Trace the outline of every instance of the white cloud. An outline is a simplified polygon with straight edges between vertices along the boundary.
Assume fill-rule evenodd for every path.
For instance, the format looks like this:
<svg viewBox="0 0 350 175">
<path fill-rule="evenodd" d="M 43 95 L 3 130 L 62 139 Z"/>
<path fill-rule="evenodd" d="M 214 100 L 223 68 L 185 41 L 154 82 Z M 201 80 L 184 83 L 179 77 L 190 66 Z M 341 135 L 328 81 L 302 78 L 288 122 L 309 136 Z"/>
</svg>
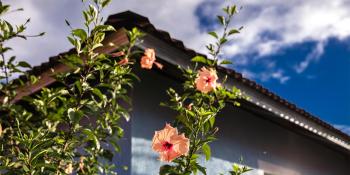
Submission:
<svg viewBox="0 0 350 175">
<path fill-rule="evenodd" d="M 285 75 L 284 71 L 281 69 L 276 70 L 276 71 L 269 70 L 258 73 L 255 73 L 247 69 L 242 69 L 244 70 L 241 70 L 242 75 L 247 78 L 252 79 L 258 79 L 262 81 L 262 82 L 266 82 L 273 79 L 278 81 L 279 83 L 283 84 L 287 83 L 287 82 L 290 78 L 289 76 Z"/>
<path fill-rule="evenodd" d="M 224 52 L 234 58 L 239 57 L 238 65 L 242 65 L 244 71 L 250 65 L 263 63 L 260 58 L 268 58 L 264 56 L 274 55 L 293 45 L 308 42 L 316 43 L 314 47 L 305 58 L 295 58 L 295 63 L 288 68 L 298 73 L 302 73 L 313 63 L 317 63 L 323 54 L 328 39 L 333 38 L 342 40 L 350 36 L 350 10 L 350 1 L 344 0 L 293 0 L 289 1 L 271 0 L 247 0 L 245 1 L 241 0 L 236 3 L 242 5 L 243 9 L 237 16 L 234 21 L 236 26 L 244 26 L 242 33 L 235 38 L 231 45 L 224 48 Z M 275 77 L 283 84 L 291 78 L 283 75 L 281 75 L 278 67 L 274 66 L 270 66 L 260 73 L 254 72 L 259 75 L 259 79 L 263 81 L 267 79 L 266 77 Z M 209 17 L 216 13 L 218 8 L 212 8 L 210 10 L 206 9 L 205 14 Z M 272 75 L 266 75 L 272 72 L 276 72 Z M 250 55 L 255 55 L 254 59 Z"/>
<path fill-rule="evenodd" d="M 241 35 L 238 36 L 236 40 L 232 45 L 225 48 L 229 54 L 233 55 L 241 54 L 245 55 L 254 53 L 261 57 L 262 56 L 272 55 L 288 47 L 305 42 L 313 42 L 317 43 L 315 47 L 307 57 L 295 66 L 295 71 L 299 73 L 303 72 L 310 64 L 316 62 L 322 55 L 328 39 L 333 38 L 342 40 L 350 36 L 350 10 L 350 1 L 342 0 L 293 0 L 289 1 L 269 0 L 249 0 L 239 2 L 244 8 L 237 17 L 238 23 L 245 27 Z M 270 37 L 266 37 L 266 33 L 274 35 Z M 246 62 L 248 64 L 255 60 L 251 60 Z"/>
<path fill-rule="evenodd" d="M 81 26 L 82 22 L 81 10 L 83 5 L 80 1 L 64 0 L 56 1 L 58 0 L 9 0 L 4 2 L 10 4 L 15 8 L 23 7 L 25 11 L 17 13 L 13 13 L 7 16 L 7 19 L 18 24 L 22 23 L 29 17 L 31 17 L 31 22 L 26 33 L 31 34 L 39 33 L 43 31 L 47 32 L 46 37 L 30 39 L 30 41 L 16 40 L 9 43 L 15 50 L 14 53 L 19 59 L 23 59 L 35 64 L 39 64 L 48 59 L 48 57 L 56 55 L 61 52 L 67 51 L 71 47 L 66 37 L 69 33 L 69 29 L 65 24 L 65 19 L 69 20 L 74 28 Z M 203 42 L 198 42 L 199 36 L 203 34 L 198 31 L 199 23 L 194 13 L 199 4 L 205 0 L 141 0 L 130 0 L 126 1 L 118 0 L 114 0 L 110 6 L 104 12 L 105 17 L 112 14 L 118 13 L 122 11 L 131 10 L 144 16 L 148 17 L 155 26 L 161 29 L 169 31 L 174 37 L 186 40 L 186 44 L 195 48 Z M 204 40 L 209 37 L 205 35 Z"/>
<path fill-rule="evenodd" d="M 315 47 L 305 59 L 296 64 L 291 66 L 291 70 L 301 73 L 312 63 L 316 63 L 324 51 L 328 38 L 335 38 L 342 40 L 350 36 L 350 2 L 346 0 L 292 0 L 288 1 L 274 0 L 241 0 L 236 3 L 245 7 L 234 19 L 234 26 L 244 26 L 242 33 L 236 36 L 233 42 L 224 48 L 224 52 L 233 59 L 235 64 L 243 66 L 242 70 L 248 70 L 250 64 L 259 64 L 262 57 L 276 54 L 293 45 L 308 42 L 313 42 L 317 43 Z M 62 0 L 8 0 L 4 2 L 13 4 L 15 8 L 22 7 L 26 9 L 23 13 L 10 16 L 13 21 L 23 21 L 28 17 L 32 17 L 32 22 L 27 33 L 38 33 L 42 31 L 47 31 L 46 37 L 32 39 L 28 42 L 17 40 L 10 43 L 16 50 L 15 54 L 20 58 L 28 60 L 34 64 L 38 64 L 46 60 L 50 56 L 66 50 L 71 47 L 65 39 L 70 30 L 64 25 L 64 19 L 70 19 L 73 26 L 79 26 L 82 20 L 80 10 L 82 6 L 80 1 Z M 172 36 L 184 41 L 186 45 L 201 52 L 205 51 L 205 45 L 210 38 L 200 27 L 200 22 L 195 12 L 200 9 L 202 14 L 212 17 L 216 15 L 224 4 L 228 4 L 228 0 L 222 3 L 214 0 L 131 0 L 126 1 L 114 0 L 112 5 L 104 12 L 105 16 L 127 10 L 131 10 L 148 17 L 156 27 L 170 32 Z M 255 72 L 257 79 L 264 80 L 276 79 L 282 83 L 288 82 L 290 76 L 284 75 L 288 71 L 277 68 L 278 64 L 270 65 L 266 64 L 266 70 L 260 72 Z M 198 8 L 207 3 L 211 3 L 204 8 Z M 249 55 L 256 55 L 254 60 Z"/>
<path fill-rule="evenodd" d="M 241 75 L 242 73 L 243 77 L 251 79 L 256 79 L 257 78 L 257 74 L 247 69 L 243 69 L 242 71 L 241 69 Z"/>
<path fill-rule="evenodd" d="M 316 47 L 310 52 L 304 60 L 294 67 L 296 72 L 299 73 L 300 73 L 304 72 L 307 67 L 308 67 L 310 63 L 315 62 L 317 62 L 324 52 L 324 48 L 325 46 L 324 42 L 320 41 L 322 42 L 318 42 Z"/>
<path fill-rule="evenodd" d="M 46 32 L 46 35 L 42 37 L 28 38 L 28 40 L 18 39 L 13 40 L 8 43 L 14 50 L 13 54 L 17 56 L 19 60 L 25 60 L 34 65 L 37 65 L 48 60 L 49 56 L 54 56 L 61 52 L 65 52 L 72 47 L 67 40 L 66 37 L 69 33 L 70 29 L 65 24 L 64 20 L 69 19 L 73 25 L 80 24 L 80 14 L 81 4 L 77 1 L 62 0 L 58 1 L 50 0 L 36 0 L 38 1 L 31 0 L 27 1 L 19 0 L 4 1 L 4 3 L 11 3 L 13 9 L 18 8 L 24 8 L 23 12 L 12 13 L 6 16 L 6 18 L 15 24 L 21 24 L 25 22 L 27 18 L 31 18 L 31 21 L 27 27 L 26 34 L 31 35 L 37 34 L 42 32 Z"/>
<path fill-rule="evenodd" d="M 283 71 L 279 69 L 280 70 L 276 70 L 278 71 L 272 73 L 271 77 L 276 79 L 280 81 L 280 83 L 284 84 L 285 83 L 291 78 L 288 76 L 283 75 Z"/>
</svg>

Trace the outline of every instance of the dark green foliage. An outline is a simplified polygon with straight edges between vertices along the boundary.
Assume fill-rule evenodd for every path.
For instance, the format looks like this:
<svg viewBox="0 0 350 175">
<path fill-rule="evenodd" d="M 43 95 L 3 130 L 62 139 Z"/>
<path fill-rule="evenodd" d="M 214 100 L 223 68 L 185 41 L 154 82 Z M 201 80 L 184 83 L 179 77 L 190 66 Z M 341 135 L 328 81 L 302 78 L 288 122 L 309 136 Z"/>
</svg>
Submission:
<svg viewBox="0 0 350 175">
<path fill-rule="evenodd" d="M 35 83 L 37 78 L 24 72 L 23 68 L 32 68 L 29 64 L 23 61 L 16 63 L 14 56 L 6 60 L 3 53 L 11 49 L 3 46 L 3 42 L 15 37 L 28 38 L 21 34 L 25 29 L 25 24 L 14 28 L 7 22 L 1 19 L 0 24 L 1 33 L 0 37 L 2 61 L 0 61 L 1 73 L 1 84 L 0 88 L 1 104 L 0 111 L 1 115 L 0 122 L 1 127 L 0 134 L 1 141 L 0 146 L 0 174 L 69 174 L 73 173 L 84 174 L 116 174 L 116 168 L 124 165 L 113 165 L 111 162 L 116 152 L 120 151 L 118 144 L 119 139 L 123 136 L 123 130 L 120 125 L 121 120 L 129 120 L 129 110 L 131 103 L 128 92 L 133 87 L 133 83 L 138 77 L 132 73 L 131 64 L 122 65 L 118 64 L 121 59 L 132 56 L 131 49 L 142 35 L 136 28 L 127 33 L 130 41 L 128 45 L 116 48 L 117 51 L 122 51 L 126 54 L 118 57 L 112 57 L 106 54 L 97 53 L 95 49 L 103 46 L 102 42 L 105 37 L 105 33 L 116 31 L 112 26 L 102 24 L 103 20 L 100 15 L 101 10 L 110 3 L 110 0 L 93 0 L 87 9 L 82 12 L 85 20 L 85 28 L 72 29 L 71 35 L 67 39 L 74 46 L 76 53 L 63 56 L 60 61 L 71 68 L 71 72 L 61 73 L 53 72 L 53 77 L 57 80 L 54 87 L 46 87 L 31 97 L 24 97 L 20 103 L 14 103 L 17 88 L 28 83 L 16 83 L 10 80 L 11 75 L 15 73 L 27 75 L 29 80 Z M 9 7 L 1 5 L 0 10 L 2 15 Z M 66 24 L 70 27 L 72 26 L 66 19 Z"/>
</svg>

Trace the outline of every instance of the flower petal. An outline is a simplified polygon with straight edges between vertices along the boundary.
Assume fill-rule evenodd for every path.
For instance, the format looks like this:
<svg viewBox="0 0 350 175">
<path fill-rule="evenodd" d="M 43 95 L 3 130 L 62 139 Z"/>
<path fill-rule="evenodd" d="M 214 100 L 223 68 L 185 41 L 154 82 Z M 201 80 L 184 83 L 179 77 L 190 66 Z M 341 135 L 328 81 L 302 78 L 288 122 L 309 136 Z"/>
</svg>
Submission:
<svg viewBox="0 0 350 175">
<path fill-rule="evenodd" d="M 184 136 L 186 135 L 182 134 L 180 135 L 174 135 L 170 138 L 172 139 L 170 141 L 173 145 L 174 143 L 173 150 L 181 155 L 187 155 L 187 154 L 189 150 L 189 139 Z"/>
<path fill-rule="evenodd" d="M 173 135 L 177 135 L 178 133 L 177 129 L 173 127 L 169 124 L 166 124 L 165 128 L 159 131 L 156 131 L 153 138 L 152 143 L 152 149 L 157 152 L 163 151 L 162 144 L 165 142 L 170 142 L 170 140 Z"/>
</svg>

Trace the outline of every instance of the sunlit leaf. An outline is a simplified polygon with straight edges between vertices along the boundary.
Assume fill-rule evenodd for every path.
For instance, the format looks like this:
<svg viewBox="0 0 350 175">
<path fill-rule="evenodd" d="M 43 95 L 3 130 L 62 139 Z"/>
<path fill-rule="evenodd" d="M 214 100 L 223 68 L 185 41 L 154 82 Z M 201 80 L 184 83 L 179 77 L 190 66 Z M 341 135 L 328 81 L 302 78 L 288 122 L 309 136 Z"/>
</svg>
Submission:
<svg viewBox="0 0 350 175">
<path fill-rule="evenodd" d="M 76 36 L 80 38 L 80 40 L 84 41 L 87 37 L 87 34 L 85 30 L 81 29 L 74 29 L 73 31 L 72 29 L 72 33 L 75 37 Z"/>
<path fill-rule="evenodd" d="M 213 31 L 207 33 L 217 39 L 218 37 L 217 33 Z"/>
<path fill-rule="evenodd" d="M 226 24 L 225 19 L 225 17 L 223 16 L 217 16 L 218 20 L 221 25 L 225 25 Z"/>
<path fill-rule="evenodd" d="M 207 58 L 206 58 L 202 56 L 196 56 L 192 58 L 191 61 L 194 62 L 198 62 L 202 63 L 207 64 Z"/>
<path fill-rule="evenodd" d="M 209 145 L 208 144 L 204 144 L 202 147 L 202 150 L 205 156 L 207 161 L 211 158 L 211 149 Z"/>
</svg>

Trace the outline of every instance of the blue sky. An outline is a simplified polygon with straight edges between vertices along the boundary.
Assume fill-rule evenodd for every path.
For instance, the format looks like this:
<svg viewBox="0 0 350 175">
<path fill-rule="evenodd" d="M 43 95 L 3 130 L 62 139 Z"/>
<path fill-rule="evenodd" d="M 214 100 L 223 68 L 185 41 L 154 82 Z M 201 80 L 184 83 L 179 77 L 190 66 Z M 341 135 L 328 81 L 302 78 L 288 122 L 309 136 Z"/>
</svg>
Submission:
<svg viewBox="0 0 350 175">
<path fill-rule="evenodd" d="M 340 41 L 336 39 L 330 39 L 325 47 L 325 51 L 317 62 L 311 65 L 302 73 L 296 73 L 292 67 L 298 60 L 293 59 L 307 56 L 315 43 L 308 43 L 308 42 L 295 45 L 285 49 L 280 53 L 264 58 L 265 59 L 277 60 L 277 66 L 284 70 L 290 78 L 287 82 L 283 83 L 276 81 L 268 81 L 256 80 L 269 89 L 275 92 L 285 98 L 289 101 L 294 103 L 330 123 L 337 124 L 350 125 L 350 47 L 349 43 L 350 39 L 344 41 Z M 261 67 L 260 65 L 253 65 L 248 69 L 260 71 Z"/>
<path fill-rule="evenodd" d="M 245 20 L 252 19 L 246 16 L 254 16 L 256 24 L 248 21 L 242 22 L 245 28 L 249 27 L 262 28 L 253 36 L 260 39 L 253 39 L 256 50 L 253 48 L 246 51 L 238 51 L 230 57 L 233 61 L 240 60 L 236 65 L 230 66 L 241 72 L 246 76 L 257 81 L 264 86 L 302 108 L 339 128 L 345 132 L 350 133 L 350 38 L 347 34 L 345 35 L 339 31 L 349 28 L 350 22 L 346 26 L 344 18 L 350 18 L 349 14 L 335 13 L 336 10 L 343 11 L 339 6 L 349 4 L 344 1 L 338 1 L 333 4 L 331 3 L 328 8 L 320 7 L 326 13 L 330 12 L 329 16 L 322 15 L 315 3 L 302 3 L 298 4 L 300 9 L 293 7 L 293 3 L 286 3 L 275 1 L 266 1 L 266 4 L 252 3 L 243 7 L 242 12 Z M 196 9 L 196 14 L 200 21 L 201 28 L 205 31 L 210 31 L 216 29 L 214 16 L 205 12 L 206 10 L 211 12 L 211 7 L 217 4 L 221 4 L 216 1 L 210 1 L 204 3 Z M 286 37 L 291 34 L 286 31 L 294 29 L 296 42 Z M 267 43 L 272 43 L 272 48 L 259 49 L 259 46 L 263 46 Z M 265 26 L 258 23 L 262 21 L 267 23 L 271 26 Z M 302 18 L 308 19 L 308 15 L 312 17 L 304 22 L 294 22 L 303 20 Z M 239 23 L 241 22 L 240 13 L 236 17 Z M 293 11 L 298 12 L 304 16 L 295 15 Z M 314 25 L 309 28 L 299 25 Z M 304 9 L 309 9 L 308 13 L 302 13 Z M 240 39 L 244 40 L 244 31 Z M 249 47 L 254 47 L 254 44 L 248 44 Z M 233 49 L 229 45 L 228 50 Z M 287 26 L 292 23 L 291 27 Z M 238 44 L 238 47 L 243 45 Z M 261 18 L 266 20 L 259 20 Z"/>
<path fill-rule="evenodd" d="M 232 22 L 235 27 L 244 26 L 244 30 L 224 49 L 225 55 L 235 63 L 233 67 L 241 72 L 247 77 L 256 81 L 276 93 L 324 120 L 350 133 L 350 10 L 350 2 L 346 0 L 292 0 L 288 1 L 280 0 L 240 0 L 234 2 L 244 7 Z M 184 41 L 185 45 L 205 53 L 205 44 L 212 39 L 205 33 L 211 30 L 220 31 L 215 23 L 215 16 L 225 4 L 232 3 L 232 1 L 204 0 L 114 0 L 111 6 L 105 11 L 104 16 L 128 10 L 147 16 L 156 27 L 170 32 L 172 36 Z M 63 21 L 68 18 L 73 26 L 80 27 L 82 19 L 79 11 L 83 8 L 79 0 L 4 0 L 5 3 L 10 3 L 16 8 L 22 7 L 26 10 L 20 14 L 7 16 L 13 22 L 23 22 L 28 16 L 33 20 L 28 29 L 28 33 L 38 33 L 44 31 L 48 33 L 45 37 L 32 39 L 28 42 L 18 40 L 8 43 L 16 49 L 14 53 L 21 59 L 25 59 L 35 65 L 47 60 L 51 56 L 67 50 L 71 47 L 65 38 L 69 32 Z"/>
</svg>

